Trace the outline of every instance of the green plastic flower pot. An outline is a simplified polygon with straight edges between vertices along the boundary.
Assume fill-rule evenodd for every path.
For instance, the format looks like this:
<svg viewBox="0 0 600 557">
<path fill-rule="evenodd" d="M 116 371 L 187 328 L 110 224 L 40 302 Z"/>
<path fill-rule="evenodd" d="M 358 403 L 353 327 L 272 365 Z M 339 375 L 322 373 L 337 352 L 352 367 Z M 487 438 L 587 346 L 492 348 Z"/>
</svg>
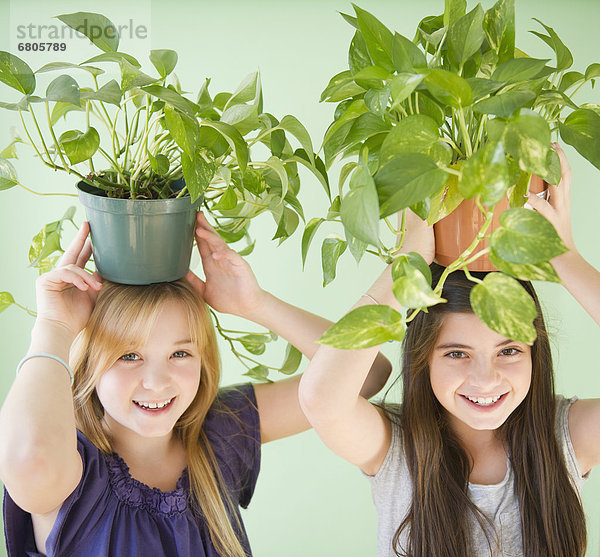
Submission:
<svg viewBox="0 0 600 557">
<path fill-rule="evenodd" d="M 177 280 L 188 272 L 193 244 L 196 215 L 201 199 L 192 204 L 188 195 L 184 197 L 158 200 L 107 198 L 103 191 L 80 181 L 77 185 L 80 201 L 84 205 L 91 232 L 94 261 L 99 274 L 105 279 L 119 283 L 140 285 Z"/>
</svg>

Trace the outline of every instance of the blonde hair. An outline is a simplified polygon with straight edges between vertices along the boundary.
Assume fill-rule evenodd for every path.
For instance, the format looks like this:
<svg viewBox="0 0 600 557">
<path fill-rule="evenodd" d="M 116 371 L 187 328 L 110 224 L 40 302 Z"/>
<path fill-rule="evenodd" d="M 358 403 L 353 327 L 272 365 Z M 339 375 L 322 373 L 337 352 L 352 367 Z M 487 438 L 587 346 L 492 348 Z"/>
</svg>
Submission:
<svg viewBox="0 0 600 557">
<path fill-rule="evenodd" d="M 244 531 L 220 473 L 214 454 L 203 429 L 204 419 L 217 394 L 220 380 L 220 363 L 214 328 L 206 305 L 185 280 L 171 283 L 161 283 L 144 286 L 118 285 L 105 281 L 88 323 L 75 343 L 71 359 L 74 372 L 73 394 L 77 427 L 101 450 L 108 454 L 113 452 L 109 435 L 103 425 L 104 411 L 95 389 L 99 379 L 124 353 L 145 345 L 152 328 L 166 302 L 179 301 L 186 310 L 191 338 L 201 356 L 200 384 L 195 398 L 175 425 L 174 432 L 185 448 L 190 484 L 190 504 L 194 512 L 206 520 L 212 542 L 219 553 L 231 557 L 247 557 L 236 532 Z"/>
</svg>

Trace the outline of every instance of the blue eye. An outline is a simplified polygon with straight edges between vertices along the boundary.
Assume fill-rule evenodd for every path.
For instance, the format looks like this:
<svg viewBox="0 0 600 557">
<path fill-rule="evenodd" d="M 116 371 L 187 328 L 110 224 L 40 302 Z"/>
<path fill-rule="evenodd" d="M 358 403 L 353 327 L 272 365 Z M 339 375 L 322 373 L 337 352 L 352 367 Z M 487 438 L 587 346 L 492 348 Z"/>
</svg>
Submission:
<svg viewBox="0 0 600 557">
<path fill-rule="evenodd" d="M 119 358 L 120 360 L 129 361 L 135 361 L 141 358 L 136 354 L 134 353 L 129 353 L 124 355 Z"/>
</svg>

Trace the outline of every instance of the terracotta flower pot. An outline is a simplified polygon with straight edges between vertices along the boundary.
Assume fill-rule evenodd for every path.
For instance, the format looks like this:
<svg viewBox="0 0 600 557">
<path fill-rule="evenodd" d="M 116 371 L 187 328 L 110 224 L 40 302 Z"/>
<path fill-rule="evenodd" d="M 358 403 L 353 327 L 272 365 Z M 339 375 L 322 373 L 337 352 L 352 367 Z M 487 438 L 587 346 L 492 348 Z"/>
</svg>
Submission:
<svg viewBox="0 0 600 557">
<path fill-rule="evenodd" d="M 434 230 L 436 249 L 435 261 L 439 264 L 446 267 L 456 260 L 461 253 L 470 246 L 484 222 L 485 218 L 472 199 L 466 199 L 449 215 L 434 224 Z M 491 262 L 489 257 L 486 253 L 468 266 L 469 271 L 496 271 L 497 269 Z M 487 233 L 491 233 L 498 227 L 500 214 L 510 207 L 506 196 L 502 201 L 496 204 L 492 223 Z M 544 195 L 547 190 L 547 184 L 540 178 L 533 175 L 528 189 L 533 193 Z M 474 253 L 488 246 L 488 240 L 481 240 L 475 249 Z"/>
</svg>

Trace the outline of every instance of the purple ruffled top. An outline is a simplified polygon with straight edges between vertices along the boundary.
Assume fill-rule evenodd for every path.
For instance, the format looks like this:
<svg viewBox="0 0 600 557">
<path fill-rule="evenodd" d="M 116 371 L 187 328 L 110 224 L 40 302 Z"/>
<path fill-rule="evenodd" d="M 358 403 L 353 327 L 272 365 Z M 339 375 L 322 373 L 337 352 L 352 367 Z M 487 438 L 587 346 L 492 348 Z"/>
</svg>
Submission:
<svg viewBox="0 0 600 557">
<path fill-rule="evenodd" d="M 47 541 L 45 551 L 38 551 L 35 544 L 31 516 L 16 505 L 6 490 L 4 500 L 4 524 L 8 557 L 38 557 L 45 554 L 50 557 L 137 557 L 142 554 L 169 557 L 227 557 L 218 554 L 213 546 L 204 520 L 194 514 L 188 504 L 189 482 L 187 470 L 182 473 L 175 490 L 165 492 L 148 486 L 131 477 L 128 466 L 117 454 L 106 455 L 94 446 L 82 433 L 78 432 L 78 448 L 84 465 L 81 482 L 63 504 Z M 203 427 L 212 448 L 227 490 L 236 507 L 232 511 L 239 516 L 239 507 L 247 507 L 252 497 L 260 466 L 260 426 L 253 386 L 249 384 L 222 390 L 206 417 Z M 248 554 L 251 555 L 248 539 L 242 525 L 239 537 Z"/>
</svg>

